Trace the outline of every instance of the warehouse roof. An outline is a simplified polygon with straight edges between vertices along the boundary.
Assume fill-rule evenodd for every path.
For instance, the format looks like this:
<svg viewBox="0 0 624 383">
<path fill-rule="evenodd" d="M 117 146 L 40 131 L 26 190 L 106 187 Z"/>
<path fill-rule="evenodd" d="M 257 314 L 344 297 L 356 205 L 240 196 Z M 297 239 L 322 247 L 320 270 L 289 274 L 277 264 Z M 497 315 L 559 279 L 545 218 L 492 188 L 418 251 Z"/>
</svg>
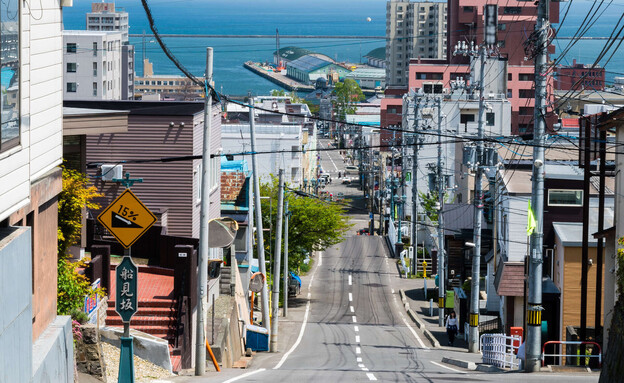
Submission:
<svg viewBox="0 0 624 383">
<path fill-rule="evenodd" d="M 386 58 L 386 49 L 385 47 L 381 47 L 373 50 L 366 54 L 364 57 L 368 58 L 369 57 L 374 59 L 385 60 Z"/>
<path fill-rule="evenodd" d="M 315 55 L 306 55 L 299 58 L 289 63 L 288 62 L 288 66 L 298 69 L 305 72 L 311 72 L 317 69 L 325 67 L 325 66 L 333 64 L 333 62 L 322 58 Z"/>
</svg>

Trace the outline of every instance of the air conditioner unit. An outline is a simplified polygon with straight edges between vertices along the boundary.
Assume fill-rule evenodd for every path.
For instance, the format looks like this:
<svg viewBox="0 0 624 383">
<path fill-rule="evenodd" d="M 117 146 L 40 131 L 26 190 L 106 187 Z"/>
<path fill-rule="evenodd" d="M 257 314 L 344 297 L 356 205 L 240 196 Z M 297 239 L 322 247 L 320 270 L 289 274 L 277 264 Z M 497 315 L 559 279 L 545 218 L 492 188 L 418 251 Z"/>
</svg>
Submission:
<svg viewBox="0 0 624 383">
<path fill-rule="evenodd" d="M 101 175 L 102 181 L 112 181 L 115 179 L 123 179 L 123 165 L 103 164 L 101 167 Z"/>
</svg>

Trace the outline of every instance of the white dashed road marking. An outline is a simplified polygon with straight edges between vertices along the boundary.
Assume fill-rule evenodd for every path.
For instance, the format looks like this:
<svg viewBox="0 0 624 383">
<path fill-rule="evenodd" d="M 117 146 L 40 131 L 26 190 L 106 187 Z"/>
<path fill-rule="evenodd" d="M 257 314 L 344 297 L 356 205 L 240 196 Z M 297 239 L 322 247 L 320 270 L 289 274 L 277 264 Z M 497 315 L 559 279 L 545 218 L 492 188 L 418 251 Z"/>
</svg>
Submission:
<svg viewBox="0 0 624 383">
<path fill-rule="evenodd" d="M 359 327 L 358 326 L 354 326 L 354 330 L 355 332 L 359 332 Z"/>
<path fill-rule="evenodd" d="M 350 312 L 354 313 L 352 312 L 354 312 L 354 307 L 352 306 L 350 306 Z"/>
<path fill-rule="evenodd" d="M 360 343 L 360 336 L 358 335 L 356 335 L 355 338 L 356 343 Z"/>
<path fill-rule="evenodd" d="M 376 381 L 377 380 L 375 376 L 373 375 L 375 374 L 369 373 L 366 374 L 369 379 L 369 380 L 374 381 Z"/>
<path fill-rule="evenodd" d="M 348 277 L 348 285 L 352 285 L 352 277 L 350 274 Z"/>
<path fill-rule="evenodd" d="M 360 347 L 356 347 L 356 349 L 355 353 L 357 354 L 361 354 L 361 349 Z"/>
<path fill-rule="evenodd" d="M 356 316 L 352 316 L 352 319 L 353 323 L 357 323 L 357 321 Z"/>
<path fill-rule="evenodd" d="M 352 293 L 349 293 L 348 296 L 349 301 L 351 302 L 353 299 Z"/>
</svg>

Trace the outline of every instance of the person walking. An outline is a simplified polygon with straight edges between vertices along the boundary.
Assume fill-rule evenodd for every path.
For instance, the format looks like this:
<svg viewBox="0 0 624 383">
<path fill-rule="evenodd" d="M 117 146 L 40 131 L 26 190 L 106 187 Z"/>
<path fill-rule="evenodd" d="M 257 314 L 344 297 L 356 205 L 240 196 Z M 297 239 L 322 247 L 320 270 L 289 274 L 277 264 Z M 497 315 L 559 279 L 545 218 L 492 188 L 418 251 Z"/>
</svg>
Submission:
<svg viewBox="0 0 624 383">
<path fill-rule="evenodd" d="M 453 346 L 454 340 L 456 335 L 458 331 L 458 322 L 457 320 L 455 311 L 451 311 L 451 313 L 447 316 L 445 326 L 447 333 L 449 341 L 448 344 L 449 346 Z"/>
</svg>

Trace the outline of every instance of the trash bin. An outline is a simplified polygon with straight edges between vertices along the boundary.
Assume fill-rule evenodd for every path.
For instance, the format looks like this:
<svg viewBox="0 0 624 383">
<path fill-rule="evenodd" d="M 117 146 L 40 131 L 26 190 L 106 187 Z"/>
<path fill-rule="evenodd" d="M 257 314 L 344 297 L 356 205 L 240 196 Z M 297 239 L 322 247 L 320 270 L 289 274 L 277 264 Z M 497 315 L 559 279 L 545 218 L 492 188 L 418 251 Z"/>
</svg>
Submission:
<svg viewBox="0 0 624 383">
<path fill-rule="evenodd" d="M 266 328 L 254 325 L 246 325 L 246 347 L 250 348 L 254 351 L 269 351 L 269 332 Z"/>
</svg>

